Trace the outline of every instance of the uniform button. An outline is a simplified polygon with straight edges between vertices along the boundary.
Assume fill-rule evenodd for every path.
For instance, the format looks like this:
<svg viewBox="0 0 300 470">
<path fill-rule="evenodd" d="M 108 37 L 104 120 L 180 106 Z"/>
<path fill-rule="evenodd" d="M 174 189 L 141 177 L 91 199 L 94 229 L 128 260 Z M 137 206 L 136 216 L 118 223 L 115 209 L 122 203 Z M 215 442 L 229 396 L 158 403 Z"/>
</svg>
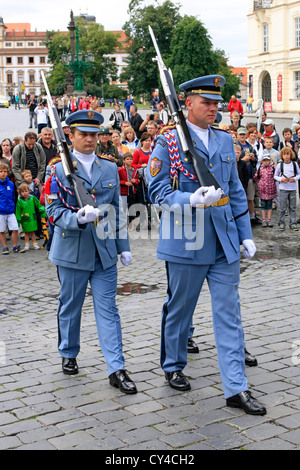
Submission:
<svg viewBox="0 0 300 470">
<path fill-rule="evenodd" d="M 230 161 L 230 157 L 229 156 L 227 160 Z"/>
<path fill-rule="evenodd" d="M 190 160 L 187 158 L 185 158 L 184 161 L 187 162 Z"/>
<path fill-rule="evenodd" d="M 96 193 L 95 189 L 92 189 L 91 193 L 94 194 Z"/>
<path fill-rule="evenodd" d="M 109 186 L 112 187 L 112 183 L 109 183 Z"/>
<path fill-rule="evenodd" d="M 210 165 L 211 169 L 213 166 L 213 164 L 211 162 Z"/>
<path fill-rule="evenodd" d="M 65 237 L 67 235 L 64 233 L 62 233 L 62 237 Z"/>
</svg>

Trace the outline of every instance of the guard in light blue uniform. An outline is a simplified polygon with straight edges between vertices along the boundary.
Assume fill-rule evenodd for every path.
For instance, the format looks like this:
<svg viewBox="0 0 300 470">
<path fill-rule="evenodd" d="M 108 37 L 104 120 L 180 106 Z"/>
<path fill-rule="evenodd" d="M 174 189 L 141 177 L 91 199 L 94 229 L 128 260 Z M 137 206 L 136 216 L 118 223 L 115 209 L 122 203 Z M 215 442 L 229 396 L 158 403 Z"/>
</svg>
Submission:
<svg viewBox="0 0 300 470">
<path fill-rule="evenodd" d="M 250 259 L 256 251 L 253 241 L 246 197 L 237 173 L 235 152 L 231 135 L 219 129 L 210 127 L 215 121 L 221 96 L 221 87 L 226 82 L 222 76 L 205 76 L 185 83 L 179 87 L 186 92 L 187 122 L 195 149 L 205 160 L 207 166 L 222 187 L 223 195 L 213 187 L 199 188 L 191 159 L 182 150 L 177 131 L 173 128 L 159 136 L 148 164 L 147 175 L 149 183 L 149 195 L 151 202 L 163 208 L 157 252 L 157 257 L 166 261 L 168 289 L 162 313 L 161 354 L 161 364 L 170 386 L 178 390 L 190 390 L 190 383 L 182 371 L 187 363 L 187 344 L 192 317 L 204 280 L 207 279 L 211 294 L 213 322 L 220 371 L 227 405 L 241 407 L 249 414 L 264 414 L 267 410 L 250 395 L 245 374 L 245 359 L 243 333 L 239 303 L 240 244 L 244 244 L 244 255 Z"/>
<path fill-rule="evenodd" d="M 87 205 L 80 210 L 72 187 L 64 172 L 62 163 L 57 163 L 52 169 L 51 179 L 46 182 L 47 211 L 50 222 L 54 225 L 54 233 L 49 258 L 58 268 L 58 275 L 61 286 L 58 311 L 59 351 L 63 359 L 63 372 L 67 374 L 78 374 L 76 358 L 80 349 L 80 332 L 81 312 L 86 293 L 88 281 L 92 291 L 97 330 L 101 348 L 107 363 L 110 384 L 117 387 L 125 393 L 136 393 L 136 387 L 124 369 L 124 358 L 122 352 L 122 335 L 119 315 L 115 300 L 117 281 L 117 266 L 118 254 L 121 254 L 121 262 L 126 265 L 131 262 L 131 257 L 125 216 L 120 206 L 120 195 L 118 171 L 116 164 L 93 153 L 96 147 L 98 134 L 103 118 L 100 113 L 92 111 L 79 111 L 70 115 L 66 120 L 71 129 L 71 138 L 73 145 L 71 156 L 75 172 L 99 207 Z"/>
</svg>

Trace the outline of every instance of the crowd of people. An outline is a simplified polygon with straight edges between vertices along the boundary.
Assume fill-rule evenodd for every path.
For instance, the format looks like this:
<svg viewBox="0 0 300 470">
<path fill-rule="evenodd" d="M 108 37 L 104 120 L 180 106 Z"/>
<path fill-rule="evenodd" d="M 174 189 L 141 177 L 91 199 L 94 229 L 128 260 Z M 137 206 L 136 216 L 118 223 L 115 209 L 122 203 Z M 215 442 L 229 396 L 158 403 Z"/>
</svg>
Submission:
<svg viewBox="0 0 300 470">
<path fill-rule="evenodd" d="M 272 227 L 272 210 L 278 209 L 278 230 L 284 230 L 286 225 L 286 217 L 288 213 L 290 230 L 297 231 L 296 204 L 297 181 L 300 195 L 300 129 L 299 120 L 294 119 L 291 128 L 284 128 L 281 138 L 276 131 L 275 124 L 264 112 L 259 130 L 255 121 L 243 126 L 241 122 L 243 117 L 238 101 L 232 96 L 230 114 L 231 125 L 216 123 L 219 128 L 231 134 L 233 139 L 239 177 L 246 193 L 251 224 Z M 47 173 L 46 168 L 59 156 L 51 126 L 46 100 L 42 98 L 38 101 L 34 96 L 28 96 L 26 103 L 29 113 L 29 128 L 37 127 L 37 133 L 30 131 L 23 137 L 16 136 L 13 141 L 7 138 L 1 142 L 0 155 L 0 185 L 1 189 L 0 210 L 1 225 L 0 229 L 3 254 L 8 254 L 7 239 L 11 235 L 14 253 L 28 251 L 30 238 L 34 249 L 40 249 L 35 238 L 45 238 L 42 221 L 45 216 L 43 207 L 44 199 L 43 192 Z M 145 173 L 155 138 L 163 127 L 174 125 L 164 102 L 159 100 L 155 104 L 154 111 L 143 119 L 132 99 L 128 96 L 124 104 L 124 113 L 116 100 L 108 124 L 100 127 L 96 152 L 117 164 L 120 180 L 120 190 L 123 206 L 128 214 L 128 226 L 131 231 L 134 227 L 134 216 L 130 213 L 130 209 L 135 203 L 149 205 Z M 83 109 L 101 111 L 100 100 L 95 97 L 78 98 L 62 96 L 54 99 L 68 146 L 72 147 L 70 137 L 70 128 L 65 122 L 66 116 Z M 26 240 L 23 250 L 15 237 L 17 233 Z M 51 243 L 51 232 L 50 237 L 43 246 L 49 251 Z M 24 214 L 30 218 L 30 224 L 25 223 Z M 261 220 L 257 215 L 255 208 L 260 208 Z M 26 210 L 26 204 L 31 205 L 31 210 Z M 149 229 L 152 223 L 148 220 Z"/>
<path fill-rule="evenodd" d="M 51 165 L 59 158 L 57 147 L 49 118 L 47 102 L 43 97 L 38 101 L 33 95 L 26 100 L 26 105 L 29 111 L 29 128 L 36 128 L 38 132 L 28 131 L 24 137 L 17 136 L 12 139 L 6 138 L 1 142 L 0 151 L 0 234 L 3 254 L 9 254 L 7 239 L 12 238 L 12 252 L 24 252 L 29 250 L 31 240 L 33 249 L 40 249 L 36 239 L 45 239 L 42 248 L 50 250 L 53 227 L 48 223 L 48 236 L 44 226 L 46 217 L 45 208 L 44 189 Z M 144 119 L 139 115 L 137 106 L 132 102 L 124 114 L 120 109 L 120 105 L 115 101 L 114 110 L 107 125 L 102 125 L 99 131 L 96 153 L 116 163 L 119 170 L 120 184 L 120 190 L 124 209 L 128 210 L 134 203 L 148 204 L 143 171 L 147 165 L 149 158 L 153 139 L 165 122 L 160 117 L 159 111 L 148 115 Z M 68 98 L 61 97 L 52 99 L 56 106 L 68 147 L 72 149 L 72 143 L 70 139 L 70 128 L 65 121 L 66 117 L 79 110 L 93 110 L 101 112 L 99 104 L 100 100 L 96 98 Z M 18 238 L 25 239 L 25 244 L 22 249 Z M 161 108 L 166 114 L 166 106 L 162 101 Z M 129 217 L 129 223 L 133 221 L 133 217 Z M 129 103 L 129 98 L 123 107 Z"/>
</svg>

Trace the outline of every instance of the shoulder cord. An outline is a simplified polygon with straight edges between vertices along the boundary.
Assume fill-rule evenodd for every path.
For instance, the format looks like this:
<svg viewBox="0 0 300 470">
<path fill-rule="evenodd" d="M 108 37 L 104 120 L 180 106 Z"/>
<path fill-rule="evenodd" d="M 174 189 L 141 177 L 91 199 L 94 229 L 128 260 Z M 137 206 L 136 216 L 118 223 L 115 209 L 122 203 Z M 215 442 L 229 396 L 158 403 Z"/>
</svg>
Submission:
<svg viewBox="0 0 300 470">
<path fill-rule="evenodd" d="M 171 131 L 170 128 L 166 128 L 164 133 L 162 132 L 167 140 L 168 149 L 171 163 L 170 170 L 170 177 L 172 181 L 172 190 L 178 189 L 178 171 L 181 171 L 185 176 L 194 181 L 196 181 L 196 176 L 188 171 L 183 165 L 179 154 L 179 150 L 177 141 L 174 132 Z M 151 152 L 152 152 L 156 142 L 157 138 L 156 136 L 151 148 Z"/>
<path fill-rule="evenodd" d="M 62 184 L 59 180 L 55 172 L 55 166 L 52 166 L 51 169 L 52 174 L 51 178 L 55 177 L 55 179 L 54 183 L 52 179 L 51 182 L 51 192 L 55 193 L 56 192 L 57 192 L 63 204 L 68 208 L 74 211 L 78 211 L 80 207 L 69 205 L 65 200 L 59 187 L 67 193 L 75 197 L 76 197 L 74 192 L 73 192 Z M 58 186 L 55 188 L 55 180 L 56 182 Z M 95 199 L 95 195 L 91 195 L 94 199 Z"/>
</svg>

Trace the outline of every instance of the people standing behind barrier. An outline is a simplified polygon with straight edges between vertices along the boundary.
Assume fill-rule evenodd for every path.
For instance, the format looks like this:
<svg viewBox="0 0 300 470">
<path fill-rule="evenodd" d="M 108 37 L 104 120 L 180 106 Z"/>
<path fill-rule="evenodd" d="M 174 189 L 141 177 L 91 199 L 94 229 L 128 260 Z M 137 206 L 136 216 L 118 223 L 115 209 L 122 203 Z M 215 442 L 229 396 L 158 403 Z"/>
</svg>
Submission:
<svg viewBox="0 0 300 470">
<path fill-rule="evenodd" d="M 260 165 L 254 176 L 254 180 L 258 182 L 258 192 L 261 204 L 262 223 L 262 227 L 274 227 L 271 219 L 272 215 L 272 209 L 273 199 L 275 199 L 277 195 L 277 190 L 274 178 L 275 168 L 270 156 L 268 152 L 264 151 Z"/>
<path fill-rule="evenodd" d="M 122 143 L 128 147 L 130 152 L 133 154 L 136 149 L 140 147 L 140 141 L 136 136 L 136 134 L 133 128 L 132 127 L 128 127 L 123 130 L 123 138 Z"/>
<path fill-rule="evenodd" d="M 40 102 L 38 106 L 36 107 L 34 111 L 37 117 L 38 133 L 39 135 L 43 127 L 47 127 L 48 125 L 48 118 L 49 112 L 47 108 L 45 107 L 43 102 Z"/>
<path fill-rule="evenodd" d="M 68 107 L 68 111 L 70 115 L 71 114 L 77 111 L 78 109 L 77 101 L 75 97 L 71 97 Z"/>
<path fill-rule="evenodd" d="M 264 141 L 266 137 L 272 137 L 273 139 L 273 147 L 277 150 L 279 149 L 280 139 L 279 135 L 278 134 L 275 129 L 275 124 L 273 120 L 271 119 L 267 119 L 263 122 L 264 130 L 264 131 L 262 135 L 262 143 L 264 147 Z"/>
<path fill-rule="evenodd" d="M 41 132 L 41 136 L 40 137 L 37 141 L 42 147 L 46 156 L 46 165 L 47 167 L 49 161 L 56 156 L 57 156 L 58 152 L 57 147 L 52 138 L 53 138 L 53 133 L 52 129 L 48 127 L 44 127 Z"/>
<path fill-rule="evenodd" d="M 116 147 L 120 156 L 125 156 L 123 155 L 129 152 L 129 149 L 127 145 L 122 143 L 121 140 L 121 134 L 119 130 L 113 130 L 111 134 L 111 140 L 112 142 Z"/>
<path fill-rule="evenodd" d="M 130 122 L 131 126 L 134 130 L 138 139 L 139 137 L 140 139 L 142 132 L 140 129 L 141 124 L 142 126 L 143 120 L 141 116 L 138 112 L 138 109 L 136 105 L 134 103 L 132 106 L 131 104 L 130 111 L 131 115 Z"/>
<path fill-rule="evenodd" d="M 228 110 L 230 113 L 230 117 L 232 120 L 232 116 L 234 112 L 237 112 L 239 114 L 240 120 L 240 124 L 243 117 L 244 112 L 243 109 L 241 102 L 237 99 L 235 95 L 232 95 L 230 100 L 228 104 Z"/>
<path fill-rule="evenodd" d="M 115 109 L 108 120 L 113 123 L 111 125 L 112 129 L 121 131 L 122 122 L 125 120 L 124 113 L 121 111 L 120 106 L 119 104 L 115 104 Z"/>
<path fill-rule="evenodd" d="M 238 129 L 240 126 L 241 128 L 240 120 L 240 116 L 238 112 L 236 111 L 234 111 L 231 116 L 231 121 L 233 126 L 234 126 Z"/>
<path fill-rule="evenodd" d="M 258 132 L 257 127 L 253 125 L 249 126 L 246 126 L 247 130 L 247 137 L 246 141 L 256 150 L 258 161 L 261 155 L 262 156 L 263 151 L 263 147 L 258 136 Z"/>
<path fill-rule="evenodd" d="M 280 152 L 280 158 L 282 161 L 277 165 L 274 176 L 274 179 L 279 182 L 280 200 L 280 211 L 278 223 L 278 227 L 281 231 L 285 230 L 285 218 L 286 210 L 288 207 L 290 218 L 289 225 L 291 230 L 298 231 L 297 225 L 296 212 L 297 197 L 296 192 L 297 182 L 300 178 L 300 170 L 298 165 L 293 158 L 293 150 L 289 147 L 284 147 Z"/>
</svg>

